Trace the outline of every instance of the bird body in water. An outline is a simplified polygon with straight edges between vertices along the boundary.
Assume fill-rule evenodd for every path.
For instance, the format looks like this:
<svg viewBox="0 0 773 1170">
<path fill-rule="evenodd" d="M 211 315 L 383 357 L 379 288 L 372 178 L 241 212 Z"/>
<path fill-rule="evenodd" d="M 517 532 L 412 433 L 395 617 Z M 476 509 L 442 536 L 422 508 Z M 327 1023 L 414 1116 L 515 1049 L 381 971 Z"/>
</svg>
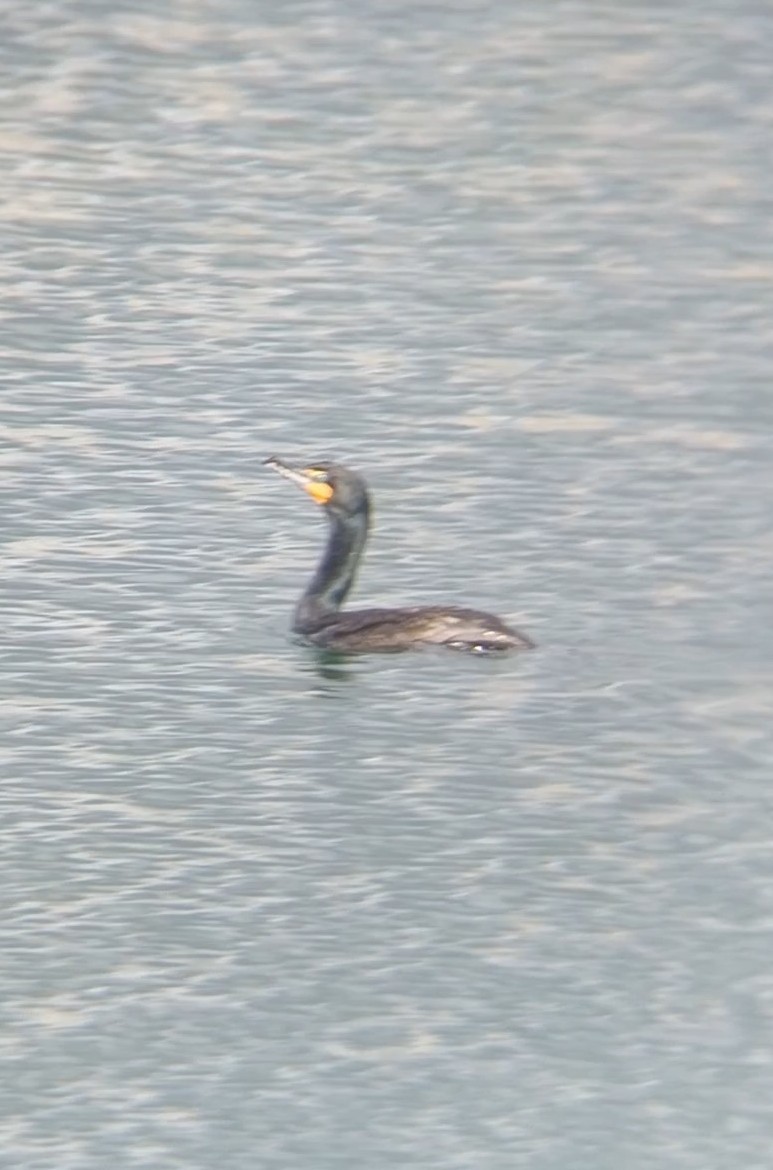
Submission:
<svg viewBox="0 0 773 1170">
<path fill-rule="evenodd" d="M 292 467 L 273 455 L 264 463 L 304 489 L 325 511 L 331 526 L 326 548 L 309 585 L 296 606 L 292 630 L 308 641 L 325 649 L 341 652 L 395 651 L 430 644 L 477 652 L 529 649 L 533 643 L 494 615 L 474 609 L 455 606 L 434 605 L 406 608 L 372 608 L 350 611 L 340 610 L 352 586 L 368 535 L 370 519 L 370 500 L 365 480 L 355 471 L 336 463 L 318 462 L 304 468 Z"/>
</svg>

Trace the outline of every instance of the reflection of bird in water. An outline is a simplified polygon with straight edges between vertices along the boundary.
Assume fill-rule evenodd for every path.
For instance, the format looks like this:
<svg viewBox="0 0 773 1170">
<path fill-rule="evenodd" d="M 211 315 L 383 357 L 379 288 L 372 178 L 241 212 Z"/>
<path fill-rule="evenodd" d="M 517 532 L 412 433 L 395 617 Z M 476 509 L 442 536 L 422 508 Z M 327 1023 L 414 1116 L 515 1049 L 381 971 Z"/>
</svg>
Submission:
<svg viewBox="0 0 773 1170">
<path fill-rule="evenodd" d="M 274 456 L 264 462 L 283 476 L 302 487 L 319 504 L 324 507 L 331 525 L 328 543 L 313 578 L 296 606 L 293 631 L 319 647 L 342 652 L 390 651 L 431 644 L 478 652 L 524 649 L 532 645 L 529 639 L 510 628 L 499 617 L 477 610 L 452 606 L 426 606 L 407 608 L 373 608 L 344 612 L 340 608 L 352 586 L 368 534 L 370 505 L 366 484 L 359 474 L 341 465 L 322 462 L 303 468 L 291 467 Z"/>
</svg>

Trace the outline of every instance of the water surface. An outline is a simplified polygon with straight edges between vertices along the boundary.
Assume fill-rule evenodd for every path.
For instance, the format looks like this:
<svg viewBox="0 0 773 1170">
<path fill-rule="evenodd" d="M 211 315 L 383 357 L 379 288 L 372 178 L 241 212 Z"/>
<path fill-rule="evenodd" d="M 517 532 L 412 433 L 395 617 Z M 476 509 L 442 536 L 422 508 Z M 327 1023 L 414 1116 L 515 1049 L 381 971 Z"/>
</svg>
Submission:
<svg viewBox="0 0 773 1170">
<path fill-rule="evenodd" d="M 2 646 L 1 1051 L 6 1071 L 0 1163 L 16 1170 L 102 1170 L 106 1164 L 163 1168 L 574 1170 L 767 1170 L 773 1136 L 771 774 L 771 371 L 770 18 L 765 4 L 536 6 L 325 2 L 109 7 L 96 0 L 65 1 L 9 12 L 2 47 L 8 111 L 3 126 Z M 357 594 L 366 603 L 468 602 L 502 613 L 537 639 L 535 653 L 497 661 L 434 653 L 323 662 L 288 638 L 289 613 L 325 533 L 314 506 L 260 465 L 270 453 L 348 459 L 370 477 L 378 523 Z"/>
</svg>

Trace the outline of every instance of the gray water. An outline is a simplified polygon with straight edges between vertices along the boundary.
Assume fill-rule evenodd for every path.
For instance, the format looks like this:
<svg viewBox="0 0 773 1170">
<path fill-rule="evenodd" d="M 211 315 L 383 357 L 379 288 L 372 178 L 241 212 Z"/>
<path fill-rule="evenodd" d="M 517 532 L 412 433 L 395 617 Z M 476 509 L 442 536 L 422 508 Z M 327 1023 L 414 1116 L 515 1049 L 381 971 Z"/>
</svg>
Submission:
<svg viewBox="0 0 773 1170">
<path fill-rule="evenodd" d="M 3 19 L 2 221 L 2 798 L 0 960 L 0 1165 L 18 1170 L 174 1169 L 769 1170 L 773 1135 L 773 979 L 771 503 L 773 260 L 771 8 L 761 0 L 652 4 L 332 0 L 108 5 L 96 0 L 5 7 Z M 260 465 L 268 454 L 342 457 L 369 475 L 378 521 L 357 594 L 363 603 L 467 602 L 499 611 L 538 641 L 536 652 L 500 661 L 429 652 L 326 663 L 287 636 L 292 605 L 325 536 L 316 507 Z"/>
</svg>

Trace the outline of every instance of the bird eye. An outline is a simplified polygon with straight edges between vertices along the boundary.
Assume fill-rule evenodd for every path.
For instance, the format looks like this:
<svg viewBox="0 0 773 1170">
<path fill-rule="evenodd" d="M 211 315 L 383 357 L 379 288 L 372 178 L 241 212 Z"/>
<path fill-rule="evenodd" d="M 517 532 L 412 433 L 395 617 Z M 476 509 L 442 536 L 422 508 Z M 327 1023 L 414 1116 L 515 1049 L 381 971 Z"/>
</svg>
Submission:
<svg viewBox="0 0 773 1170">
<path fill-rule="evenodd" d="M 316 481 L 323 482 L 328 482 L 328 476 L 326 470 L 311 467 L 305 470 L 305 474 Z"/>
</svg>

